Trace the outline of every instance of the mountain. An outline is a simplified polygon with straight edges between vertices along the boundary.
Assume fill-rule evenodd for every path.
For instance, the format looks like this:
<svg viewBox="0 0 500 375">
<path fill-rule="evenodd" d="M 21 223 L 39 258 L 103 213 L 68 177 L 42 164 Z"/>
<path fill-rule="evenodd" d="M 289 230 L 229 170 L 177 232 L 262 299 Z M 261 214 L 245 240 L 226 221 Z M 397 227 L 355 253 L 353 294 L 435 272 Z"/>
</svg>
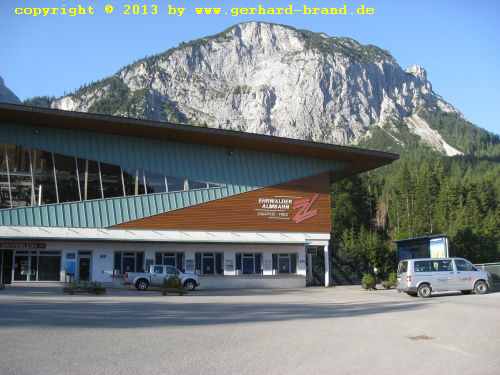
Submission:
<svg viewBox="0 0 500 375">
<path fill-rule="evenodd" d="M 12 103 L 16 104 L 20 103 L 20 101 L 18 97 L 6 86 L 2 77 L 0 77 L 0 102 L 7 103 Z"/>
<path fill-rule="evenodd" d="M 350 38 L 334 37 L 281 25 L 257 22 L 249 22 L 234 26 L 216 35 L 185 43 L 158 55 L 142 59 L 118 71 L 115 75 L 85 86 L 69 95 L 56 99 L 45 100 L 50 107 L 67 110 L 101 113 L 244 131 L 331 143 L 359 145 L 399 152 L 408 148 L 424 145 L 445 155 L 451 156 L 474 152 L 491 144 L 500 143 L 497 137 L 467 122 L 457 109 L 434 92 L 424 69 L 416 65 L 404 70 L 386 50 L 370 45 L 363 45 Z M 473 135 L 473 141 L 467 141 Z"/>
</svg>

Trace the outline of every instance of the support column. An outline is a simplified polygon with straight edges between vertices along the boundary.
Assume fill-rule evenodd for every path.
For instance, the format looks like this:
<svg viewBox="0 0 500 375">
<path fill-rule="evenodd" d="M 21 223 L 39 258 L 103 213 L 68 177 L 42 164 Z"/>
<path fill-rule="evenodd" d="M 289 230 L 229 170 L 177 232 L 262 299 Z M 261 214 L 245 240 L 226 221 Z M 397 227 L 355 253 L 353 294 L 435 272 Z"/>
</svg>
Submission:
<svg viewBox="0 0 500 375">
<path fill-rule="evenodd" d="M 325 273 L 324 278 L 325 276 L 325 287 L 329 287 L 330 285 L 330 270 L 329 253 L 328 244 L 326 245 L 324 245 L 324 257 Z"/>
</svg>

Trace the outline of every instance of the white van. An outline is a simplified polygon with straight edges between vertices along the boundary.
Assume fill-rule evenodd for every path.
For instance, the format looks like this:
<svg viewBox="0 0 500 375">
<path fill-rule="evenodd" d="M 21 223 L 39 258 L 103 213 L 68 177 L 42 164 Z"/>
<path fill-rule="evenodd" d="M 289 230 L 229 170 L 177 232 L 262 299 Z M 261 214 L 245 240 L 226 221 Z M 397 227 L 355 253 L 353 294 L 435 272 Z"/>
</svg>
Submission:
<svg viewBox="0 0 500 375">
<path fill-rule="evenodd" d="M 398 284 L 397 289 L 411 295 L 426 298 L 430 297 L 433 291 L 460 291 L 465 294 L 469 294 L 473 291 L 477 294 L 484 294 L 488 292 L 490 285 L 488 272 L 483 271 L 478 269 L 470 262 L 462 258 L 422 258 L 418 259 L 408 259 L 399 262 L 397 274 L 398 280 Z"/>
</svg>

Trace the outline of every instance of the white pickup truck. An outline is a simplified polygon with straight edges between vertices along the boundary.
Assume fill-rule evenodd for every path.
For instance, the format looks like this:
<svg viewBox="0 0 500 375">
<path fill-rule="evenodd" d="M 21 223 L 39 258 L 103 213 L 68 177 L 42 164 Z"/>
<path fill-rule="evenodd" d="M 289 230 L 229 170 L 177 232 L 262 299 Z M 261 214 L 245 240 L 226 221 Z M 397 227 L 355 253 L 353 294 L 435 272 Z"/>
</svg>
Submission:
<svg viewBox="0 0 500 375">
<path fill-rule="evenodd" d="M 136 289 L 141 290 L 146 290 L 151 286 L 161 286 L 164 282 L 164 281 L 170 277 L 175 276 L 179 277 L 184 288 L 188 290 L 193 290 L 199 286 L 199 277 L 194 273 L 190 273 L 182 272 L 175 267 L 167 265 L 151 265 L 149 271 L 150 272 L 129 272 L 124 274 L 124 278 L 125 284 L 130 284 L 135 285 Z"/>
</svg>

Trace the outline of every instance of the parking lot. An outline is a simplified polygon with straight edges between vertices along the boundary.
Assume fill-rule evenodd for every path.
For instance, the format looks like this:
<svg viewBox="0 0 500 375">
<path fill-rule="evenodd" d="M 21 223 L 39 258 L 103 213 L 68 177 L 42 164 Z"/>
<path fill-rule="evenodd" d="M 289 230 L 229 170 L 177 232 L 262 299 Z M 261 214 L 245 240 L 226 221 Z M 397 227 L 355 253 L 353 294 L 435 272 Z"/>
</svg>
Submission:
<svg viewBox="0 0 500 375">
<path fill-rule="evenodd" d="M 60 294 L 60 287 L 10 287 L 0 292 L 0 374 L 253 374 L 257 373 L 274 374 L 498 374 L 500 366 L 500 292 L 481 296 L 444 295 L 425 300 L 409 297 L 393 290 L 363 291 L 356 287 L 316 288 L 293 290 L 215 291 L 199 291 L 186 296 L 162 296 L 157 292 L 111 291 L 105 296 L 68 296 Z"/>
</svg>

